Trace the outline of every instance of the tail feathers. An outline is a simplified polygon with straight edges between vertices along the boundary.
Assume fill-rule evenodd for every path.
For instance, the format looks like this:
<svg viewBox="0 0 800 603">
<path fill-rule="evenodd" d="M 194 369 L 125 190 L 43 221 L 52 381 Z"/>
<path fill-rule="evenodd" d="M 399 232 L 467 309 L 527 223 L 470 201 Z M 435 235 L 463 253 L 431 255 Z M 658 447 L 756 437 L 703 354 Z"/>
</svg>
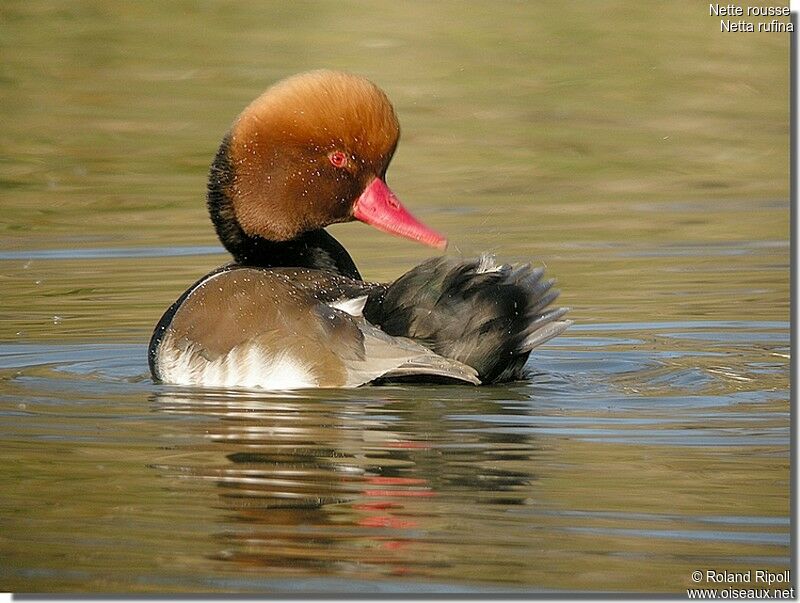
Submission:
<svg viewBox="0 0 800 603">
<path fill-rule="evenodd" d="M 513 270 L 510 276 L 514 283 L 529 290 L 534 291 L 545 272 L 543 267 L 532 269 L 530 262 Z M 546 280 L 543 286 L 543 290 L 547 289 L 550 286 Z"/>
<path fill-rule="evenodd" d="M 550 289 L 556 283 L 555 279 L 550 279 L 544 282 L 540 282 L 532 289 L 528 291 L 530 305 L 527 309 L 528 315 L 534 315 L 551 304 L 559 295 L 560 291 Z"/>
<path fill-rule="evenodd" d="M 364 311 L 367 319 L 391 335 L 408 337 L 422 343 L 438 354 L 475 368 L 482 383 L 519 378 L 530 351 L 565 330 L 572 322 L 562 319 L 568 308 L 547 309 L 558 297 L 554 279 L 544 279 L 544 268 L 534 268 L 529 264 L 516 267 L 496 264 L 490 255 L 472 260 L 460 260 L 443 257 L 432 259 L 415 268 L 390 285 L 380 297 L 370 299 Z"/>
<path fill-rule="evenodd" d="M 573 324 L 573 320 L 566 320 L 564 321 L 554 321 L 536 330 L 530 334 L 523 340 L 522 351 L 529 352 L 540 345 L 559 335 L 566 330 L 569 326 Z M 561 310 L 566 310 L 566 308 L 561 308 Z"/>
<path fill-rule="evenodd" d="M 522 339 L 519 352 L 530 351 L 536 345 L 529 345 L 529 341 L 540 331 L 564 316 L 570 309 L 566 307 L 560 307 L 538 315 L 533 319 L 522 333 Z M 568 324 L 563 327 L 562 331 L 572 324 L 572 321 L 560 321 Z"/>
</svg>

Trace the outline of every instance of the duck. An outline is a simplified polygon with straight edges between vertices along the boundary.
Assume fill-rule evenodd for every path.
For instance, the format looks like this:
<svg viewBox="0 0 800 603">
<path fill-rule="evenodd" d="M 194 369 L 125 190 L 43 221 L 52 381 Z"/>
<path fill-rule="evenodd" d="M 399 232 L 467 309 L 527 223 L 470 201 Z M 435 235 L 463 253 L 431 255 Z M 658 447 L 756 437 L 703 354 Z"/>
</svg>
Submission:
<svg viewBox="0 0 800 603">
<path fill-rule="evenodd" d="M 365 281 L 349 253 L 326 229 L 329 225 L 356 220 L 384 232 L 444 251 L 447 237 L 416 219 L 387 185 L 386 173 L 399 141 L 399 120 L 387 95 L 368 78 L 346 72 L 319 70 L 294 75 L 271 86 L 240 113 L 220 143 L 209 169 L 207 207 L 219 240 L 233 258 L 196 281 L 165 311 L 155 328 L 148 347 L 149 366 L 154 382 L 186 386 L 280 390 L 353 387 L 390 382 L 427 382 L 480 385 L 522 379 L 530 351 L 563 332 L 573 322 L 563 318 L 569 309 L 552 305 L 559 294 L 540 266 L 500 264 L 489 254 L 467 259 L 438 254 L 388 283 Z"/>
</svg>

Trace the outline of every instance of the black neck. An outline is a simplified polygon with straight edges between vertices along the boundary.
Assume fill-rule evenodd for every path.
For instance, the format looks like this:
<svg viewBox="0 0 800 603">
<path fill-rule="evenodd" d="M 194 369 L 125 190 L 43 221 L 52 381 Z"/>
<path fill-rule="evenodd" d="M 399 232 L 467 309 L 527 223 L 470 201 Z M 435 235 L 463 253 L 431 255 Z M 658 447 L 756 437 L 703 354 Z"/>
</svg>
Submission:
<svg viewBox="0 0 800 603">
<path fill-rule="evenodd" d="M 309 231 L 290 241 L 277 242 L 245 233 L 236 218 L 230 195 L 230 191 L 234 176 L 234 169 L 230 156 L 230 133 L 223 140 L 210 168 L 207 196 L 208 208 L 217 233 L 224 246 L 233 256 L 236 262 L 243 265 L 265 267 L 302 267 L 318 269 L 361 280 L 360 275 L 351 257 L 340 243 L 323 229 Z"/>
</svg>

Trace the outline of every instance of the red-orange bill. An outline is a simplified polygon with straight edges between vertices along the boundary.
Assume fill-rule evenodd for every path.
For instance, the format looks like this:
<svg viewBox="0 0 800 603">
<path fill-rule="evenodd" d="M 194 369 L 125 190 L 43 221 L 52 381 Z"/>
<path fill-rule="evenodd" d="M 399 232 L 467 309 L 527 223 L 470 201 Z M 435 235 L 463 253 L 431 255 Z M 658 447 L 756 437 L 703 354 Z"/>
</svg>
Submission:
<svg viewBox="0 0 800 603">
<path fill-rule="evenodd" d="M 447 240 L 444 236 L 421 223 L 405 208 L 387 185 L 379 178 L 375 178 L 365 189 L 354 204 L 353 214 L 356 219 L 390 234 L 406 238 L 441 249 L 447 248 Z"/>
</svg>

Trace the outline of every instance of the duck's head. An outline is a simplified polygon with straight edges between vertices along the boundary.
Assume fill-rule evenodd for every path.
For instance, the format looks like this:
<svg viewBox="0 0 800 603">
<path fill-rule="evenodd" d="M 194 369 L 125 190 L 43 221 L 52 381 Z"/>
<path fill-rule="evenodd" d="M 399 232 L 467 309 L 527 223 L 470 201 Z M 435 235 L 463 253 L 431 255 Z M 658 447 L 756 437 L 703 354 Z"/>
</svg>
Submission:
<svg viewBox="0 0 800 603">
<path fill-rule="evenodd" d="M 269 88 L 239 115 L 221 146 L 211 170 L 209 186 L 209 204 L 214 222 L 224 244 L 236 257 L 237 232 L 243 236 L 277 242 L 293 240 L 305 233 L 334 223 L 359 220 L 386 232 L 440 248 L 446 247 L 446 239 L 414 218 L 402 205 L 385 183 L 385 174 L 399 139 L 399 124 L 390 101 L 378 87 L 363 77 L 332 71 L 315 71 L 290 77 Z"/>
</svg>

